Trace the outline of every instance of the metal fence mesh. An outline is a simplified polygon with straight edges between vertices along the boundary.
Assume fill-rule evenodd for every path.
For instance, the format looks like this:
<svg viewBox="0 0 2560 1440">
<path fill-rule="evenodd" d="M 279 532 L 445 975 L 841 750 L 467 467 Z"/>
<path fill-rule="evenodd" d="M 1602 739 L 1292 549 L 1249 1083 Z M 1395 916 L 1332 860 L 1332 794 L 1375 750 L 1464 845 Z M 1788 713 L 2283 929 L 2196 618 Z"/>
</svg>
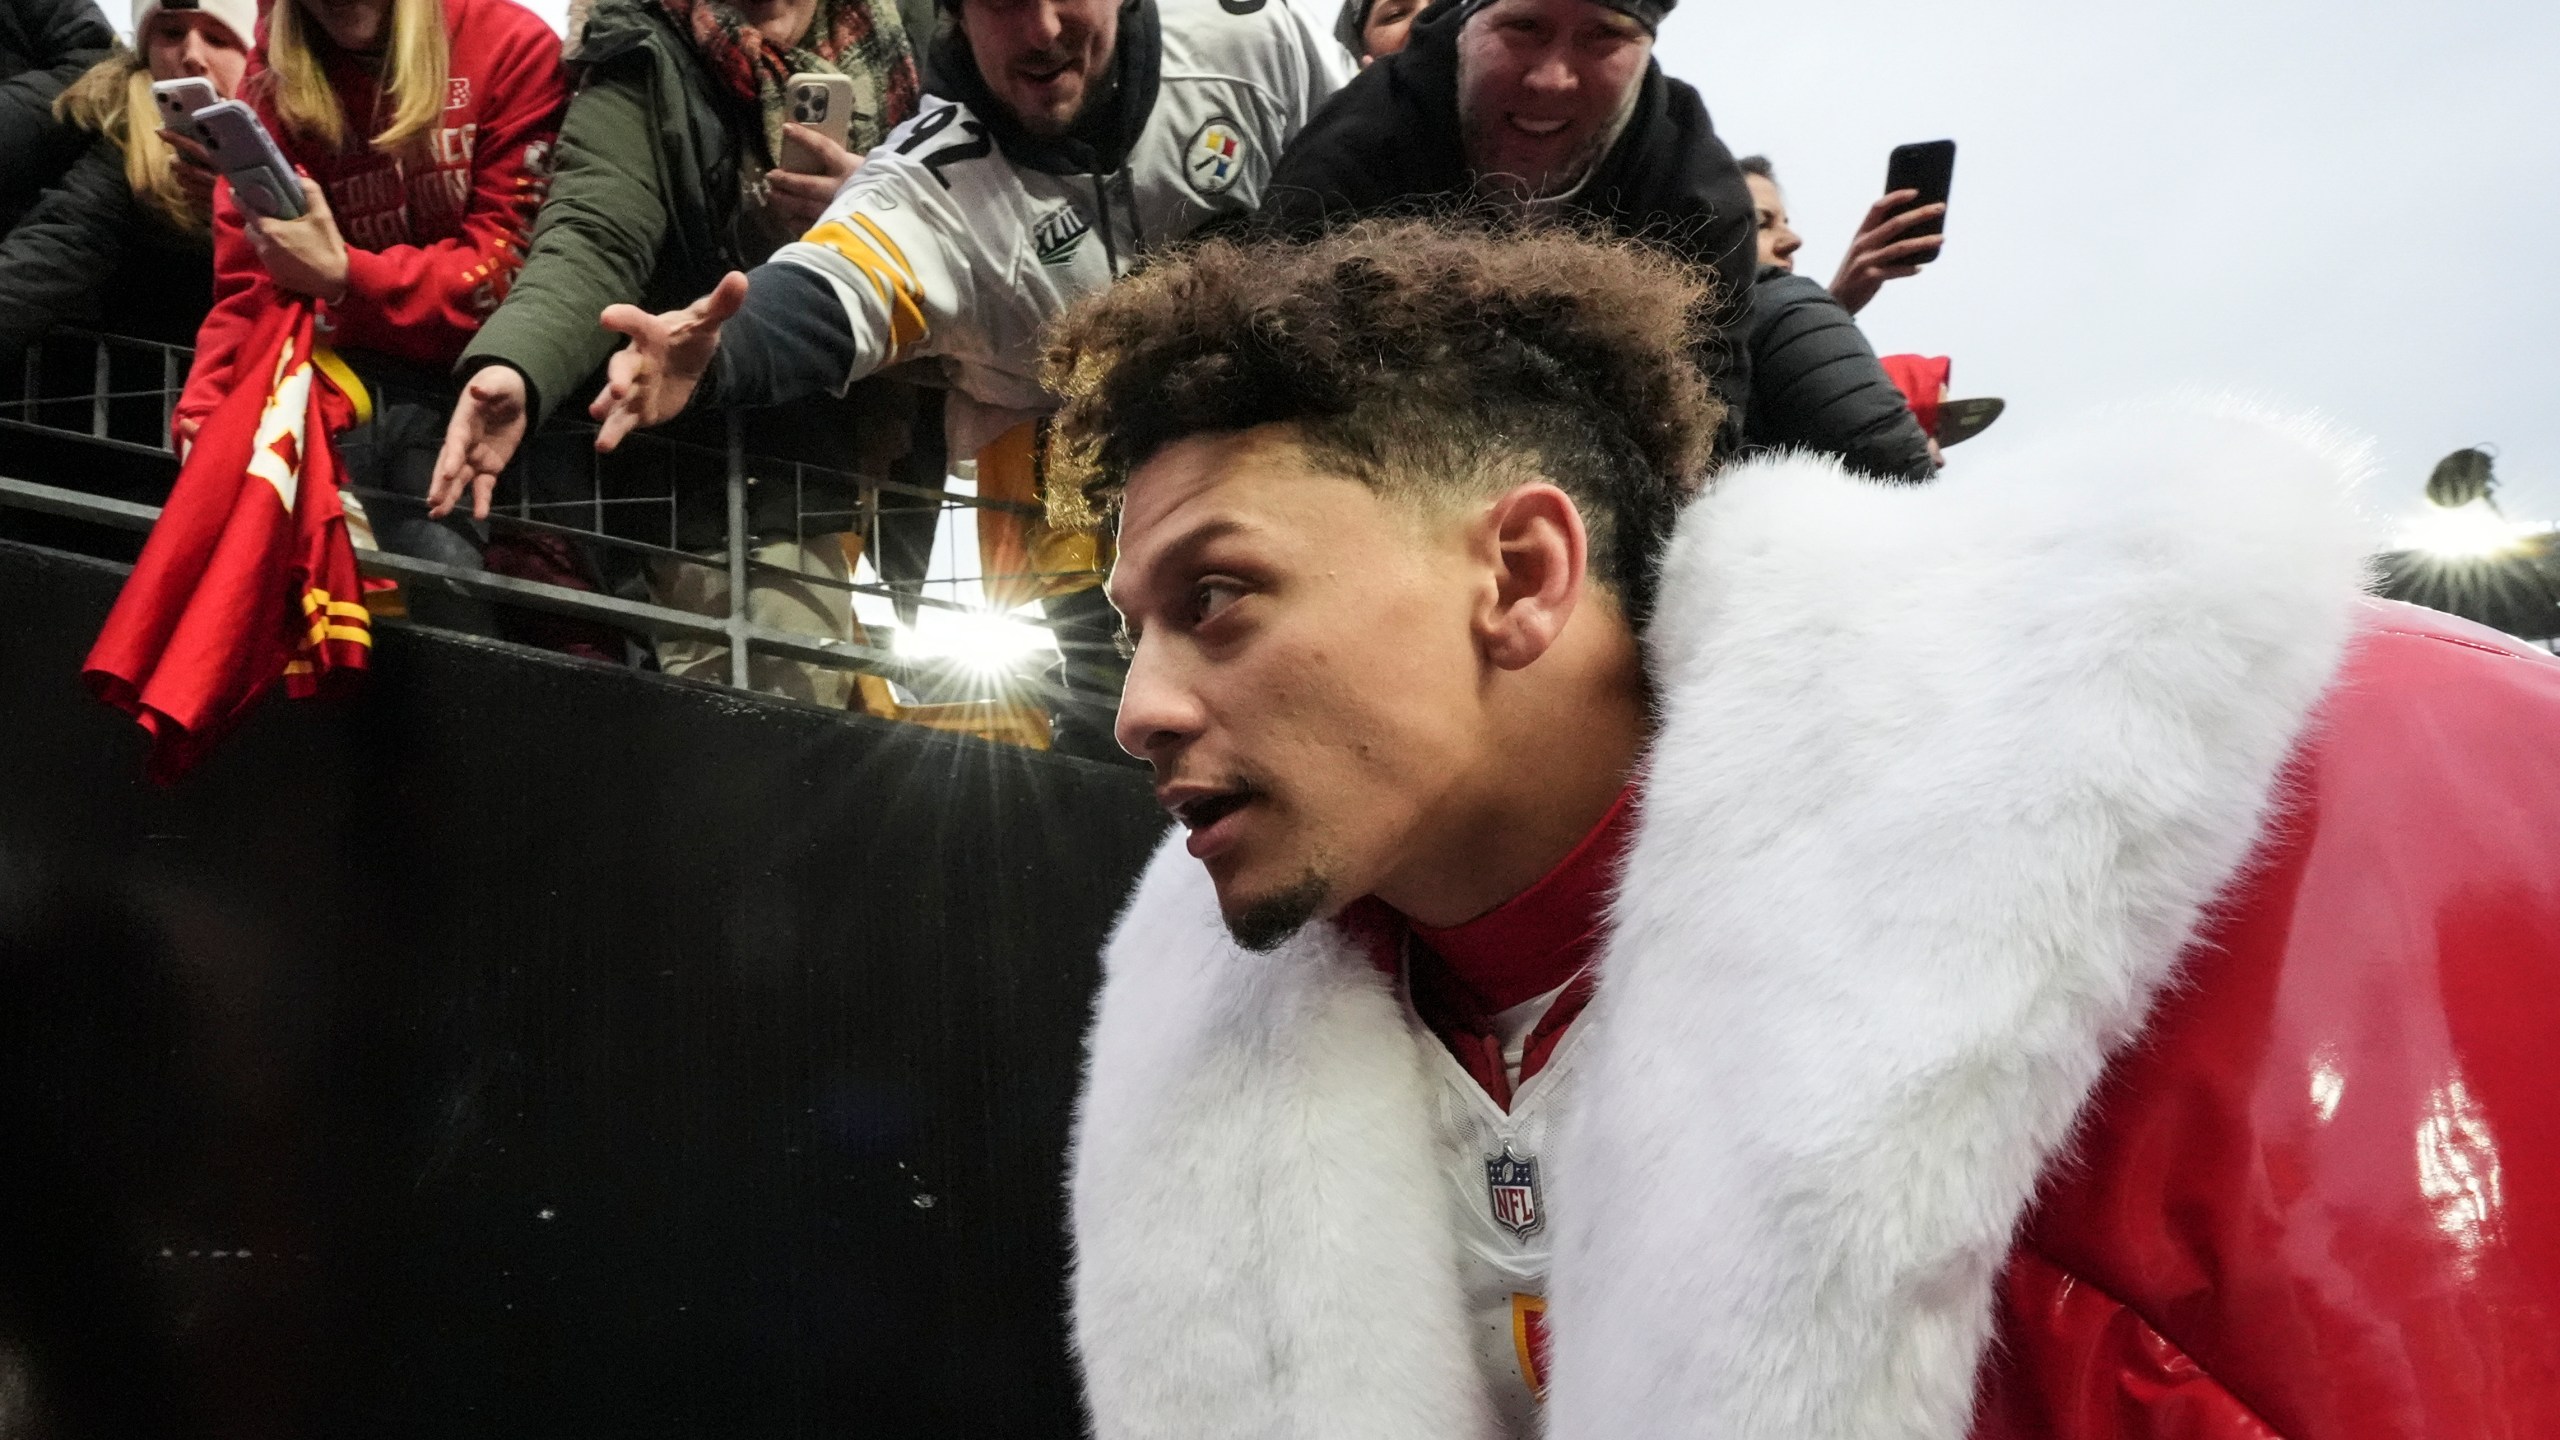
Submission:
<svg viewBox="0 0 2560 1440">
<path fill-rule="evenodd" d="M 939 487 L 754 452 L 743 416 L 728 415 L 724 443 L 640 431 L 608 457 L 594 451 L 595 428 L 574 405 L 527 438 L 494 494 L 485 538 L 529 537 L 576 555 L 587 587 L 464 573 L 376 553 L 361 556 L 369 569 L 506 607 L 529 607 L 609 626 L 643 644 L 676 635 L 729 642 L 728 683 L 746 686 L 758 651 L 874 677 L 855 708 L 926 720 L 935 704 L 1052 711 L 1069 698 L 1057 682 L 1058 648 L 1033 605 L 1002 614 L 989 605 L 989 584 L 1007 579 L 1092 583 L 1091 571 L 991 576 L 980 566 L 979 522 L 1003 523 L 1032 509 L 979 498 L 970 466 L 955 466 Z M 185 346 L 60 330 L 28 349 L 14 373 L 0 377 L 0 422 L 81 435 L 116 446 L 167 452 L 172 414 L 192 357 Z M 849 598 L 853 623 L 843 635 L 782 635 L 750 618 L 750 591 L 777 580 Z M 711 572 L 727 614 L 665 604 L 670 579 L 690 569 Z M 360 486 L 351 489 L 353 526 L 408 497 Z M 79 490 L 79 476 L 19 477 L 41 489 Z M 700 523 L 705 495 L 725 498 L 725 512 L 707 533 Z M 1009 725 L 950 725 L 1025 739 L 1019 719 Z"/>
</svg>

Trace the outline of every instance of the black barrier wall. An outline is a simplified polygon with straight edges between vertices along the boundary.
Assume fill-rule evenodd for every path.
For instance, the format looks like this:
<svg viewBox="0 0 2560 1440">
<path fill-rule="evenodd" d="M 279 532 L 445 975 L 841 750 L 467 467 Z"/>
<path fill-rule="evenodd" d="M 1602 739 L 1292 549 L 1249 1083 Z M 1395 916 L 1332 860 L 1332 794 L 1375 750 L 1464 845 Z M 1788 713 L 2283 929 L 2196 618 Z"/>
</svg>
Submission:
<svg viewBox="0 0 2560 1440">
<path fill-rule="evenodd" d="M 1060 1165 L 1098 942 L 1162 823 L 1138 775 L 417 631 L 386 631 L 361 697 L 340 704 L 270 701 L 200 772 L 169 792 L 140 781 L 140 732 L 81 691 L 75 674 L 122 577 L 118 567 L 0 542 L 0 1363 L 0 1431 L 69 1439 L 1073 1436 L 1082 1428 L 1063 1342 Z"/>
</svg>

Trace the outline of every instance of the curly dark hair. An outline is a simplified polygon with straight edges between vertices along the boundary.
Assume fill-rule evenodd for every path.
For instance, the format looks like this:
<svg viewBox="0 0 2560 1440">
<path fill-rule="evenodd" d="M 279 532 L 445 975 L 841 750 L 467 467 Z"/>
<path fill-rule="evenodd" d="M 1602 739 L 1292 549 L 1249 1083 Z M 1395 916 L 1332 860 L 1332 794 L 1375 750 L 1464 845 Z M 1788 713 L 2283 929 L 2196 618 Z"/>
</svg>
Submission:
<svg viewBox="0 0 2560 1440">
<path fill-rule="evenodd" d="M 1130 474 L 1166 445 L 1193 434 L 1292 423 L 1314 462 L 1388 492 L 1483 493 L 1534 475 L 1554 482 L 1576 500 L 1590 537 L 1592 569 L 1639 627 L 1650 612 L 1657 556 L 1679 508 L 1701 483 L 1722 411 L 1692 359 L 1713 283 L 1676 259 L 1635 243 L 1555 229 L 1501 233 L 1472 220 L 1366 221 L 1310 243 L 1213 240 L 1159 262 L 1071 310 L 1052 333 L 1045 380 L 1066 401 L 1052 428 L 1050 503 L 1059 524 L 1104 524 Z"/>
</svg>

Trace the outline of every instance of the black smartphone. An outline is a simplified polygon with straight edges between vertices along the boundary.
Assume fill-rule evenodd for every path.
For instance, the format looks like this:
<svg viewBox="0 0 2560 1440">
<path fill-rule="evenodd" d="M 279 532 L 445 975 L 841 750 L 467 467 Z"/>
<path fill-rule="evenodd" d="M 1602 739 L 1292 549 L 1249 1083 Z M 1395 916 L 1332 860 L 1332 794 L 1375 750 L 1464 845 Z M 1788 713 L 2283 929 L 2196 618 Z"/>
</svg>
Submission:
<svg viewBox="0 0 2560 1440">
<path fill-rule="evenodd" d="M 1900 190 L 1917 191 L 1917 197 L 1902 210 L 1947 202 L 1949 195 L 1957 145 L 1952 139 L 1899 145 L 1890 154 L 1885 189 L 1889 193 Z M 1899 238 L 1943 235 L 1943 214 L 1910 227 Z M 1934 249 L 1921 262 L 1937 257 Z"/>
</svg>

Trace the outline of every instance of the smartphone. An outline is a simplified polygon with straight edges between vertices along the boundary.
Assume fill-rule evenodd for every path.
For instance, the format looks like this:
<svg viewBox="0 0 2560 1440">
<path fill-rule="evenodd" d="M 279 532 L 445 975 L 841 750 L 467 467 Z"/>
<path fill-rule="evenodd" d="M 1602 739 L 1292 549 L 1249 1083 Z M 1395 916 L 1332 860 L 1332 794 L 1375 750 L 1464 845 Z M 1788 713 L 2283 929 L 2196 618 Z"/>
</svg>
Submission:
<svg viewBox="0 0 2560 1440">
<path fill-rule="evenodd" d="M 163 128 L 203 146 L 206 142 L 202 127 L 194 120 L 194 112 L 217 105 L 221 99 L 210 82 L 200 76 L 155 82 L 151 87 L 154 100 Z"/>
<path fill-rule="evenodd" d="M 849 144 L 849 124 L 855 117 L 853 105 L 854 87 L 850 76 L 802 71 L 791 76 L 787 83 L 788 119 L 822 133 L 841 147 Z M 825 173 L 817 157 L 786 134 L 782 143 L 781 168 L 803 174 Z"/>
<path fill-rule="evenodd" d="M 1951 139 L 1898 145 L 1890 154 L 1885 188 L 1887 193 L 1904 189 L 1916 191 L 1918 196 L 1902 211 L 1948 201 L 1957 144 Z M 1901 233 L 1901 239 L 1943 235 L 1943 215 L 1918 223 Z M 1935 259 L 1938 252 L 1932 249 L 1919 263 Z"/>
<path fill-rule="evenodd" d="M 299 218 L 305 210 L 300 181 L 251 108 L 240 100 L 227 100 L 199 110 L 193 116 L 204 132 L 204 145 L 216 169 L 225 176 L 242 208 L 260 217 L 277 220 Z"/>
</svg>

